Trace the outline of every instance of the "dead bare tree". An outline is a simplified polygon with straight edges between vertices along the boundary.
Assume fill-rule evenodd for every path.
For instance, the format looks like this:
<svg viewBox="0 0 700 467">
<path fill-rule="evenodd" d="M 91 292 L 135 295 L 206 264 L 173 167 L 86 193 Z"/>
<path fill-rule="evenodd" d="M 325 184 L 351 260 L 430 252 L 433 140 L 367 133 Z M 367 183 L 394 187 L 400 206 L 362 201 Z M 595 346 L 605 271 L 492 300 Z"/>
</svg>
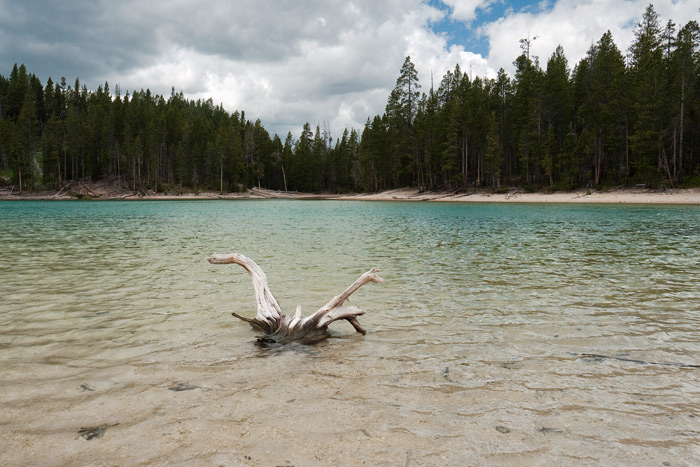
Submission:
<svg viewBox="0 0 700 467">
<path fill-rule="evenodd" d="M 300 305 L 296 308 L 296 312 L 293 316 L 285 315 L 269 288 L 267 277 L 261 268 L 251 259 L 241 254 L 234 253 L 213 255 L 207 259 L 211 264 L 237 264 L 243 267 L 249 274 L 252 279 L 258 311 L 252 320 L 235 313 L 231 314 L 265 333 L 263 336 L 258 336 L 258 342 L 263 345 L 288 343 L 294 341 L 307 344 L 318 342 L 328 337 L 328 326 L 333 322 L 339 320 L 347 320 L 356 330 L 364 335 L 366 331 L 358 322 L 357 317 L 364 314 L 366 310 L 353 306 L 343 306 L 349 296 L 366 283 L 371 282 L 380 283 L 384 280 L 377 275 L 378 269 L 373 268 L 362 275 L 342 293 L 336 296 L 312 315 L 302 318 Z"/>
</svg>

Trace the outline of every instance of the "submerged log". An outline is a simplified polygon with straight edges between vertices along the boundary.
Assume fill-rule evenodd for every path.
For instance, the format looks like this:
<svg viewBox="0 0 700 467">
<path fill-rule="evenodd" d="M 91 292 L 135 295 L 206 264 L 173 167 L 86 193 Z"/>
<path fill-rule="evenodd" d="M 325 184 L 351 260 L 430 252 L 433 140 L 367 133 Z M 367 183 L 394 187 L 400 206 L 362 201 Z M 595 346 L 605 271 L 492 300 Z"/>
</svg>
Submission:
<svg viewBox="0 0 700 467">
<path fill-rule="evenodd" d="M 371 282 L 380 283 L 384 280 L 377 275 L 378 269 L 373 268 L 362 275 L 342 293 L 336 296 L 312 315 L 302 318 L 301 307 L 297 307 L 296 312 L 293 316 L 285 315 L 269 288 L 267 277 L 261 268 L 251 259 L 241 254 L 234 253 L 213 255 L 207 259 L 211 264 L 237 264 L 243 267 L 249 274 L 252 279 L 257 306 L 257 312 L 254 319 L 250 319 L 234 313 L 231 314 L 265 333 L 258 337 L 258 342 L 263 345 L 288 343 L 294 341 L 307 344 L 318 342 L 328 337 L 328 326 L 333 322 L 339 320 L 347 320 L 358 333 L 366 334 L 366 330 L 358 322 L 357 317 L 364 314 L 366 310 L 353 306 L 343 306 L 349 296 L 366 283 Z"/>
</svg>

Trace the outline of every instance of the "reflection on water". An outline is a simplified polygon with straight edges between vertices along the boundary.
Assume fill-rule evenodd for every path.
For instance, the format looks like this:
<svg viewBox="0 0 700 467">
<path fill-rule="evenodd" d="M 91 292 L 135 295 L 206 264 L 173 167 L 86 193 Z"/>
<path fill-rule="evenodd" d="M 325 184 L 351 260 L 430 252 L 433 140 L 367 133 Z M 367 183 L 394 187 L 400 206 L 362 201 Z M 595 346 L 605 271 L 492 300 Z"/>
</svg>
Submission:
<svg viewBox="0 0 700 467">
<path fill-rule="evenodd" d="M 179 463 L 241 465 L 526 465 L 530 464 L 687 465 L 700 462 L 700 234 L 700 209 L 692 207 L 494 205 L 251 200 L 188 202 L 0 202 L 0 442 L 0 464 L 82 465 L 91 464 Z M 267 352 L 253 345 L 255 332 L 229 313 L 255 314 L 251 280 L 239 266 L 210 266 L 208 255 L 237 251 L 251 256 L 266 270 L 273 292 L 288 313 L 299 303 L 308 315 L 372 266 L 381 268 L 385 284 L 368 284 L 353 295 L 352 303 L 369 310 L 360 320 L 369 333 L 361 337 L 345 322 L 333 323 L 334 338 L 313 347 L 297 346 Z"/>
</svg>

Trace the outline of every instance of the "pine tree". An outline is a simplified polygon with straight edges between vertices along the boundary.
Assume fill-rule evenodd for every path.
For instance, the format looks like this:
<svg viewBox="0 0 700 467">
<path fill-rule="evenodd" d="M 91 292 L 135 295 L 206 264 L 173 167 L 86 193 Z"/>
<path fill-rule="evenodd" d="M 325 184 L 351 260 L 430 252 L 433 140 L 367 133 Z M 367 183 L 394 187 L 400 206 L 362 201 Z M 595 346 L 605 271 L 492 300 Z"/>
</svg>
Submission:
<svg viewBox="0 0 700 467">
<path fill-rule="evenodd" d="M 540 95 L 540 83 L 542 74 L 537 63 L 530 60 L 528 54 L 524 53 L 516 59 L 515 93 L 513 99 L 514 139 L 517 143 L 517 149 L 521 174 L 524 184 L 529 185 L 537 182 L 540 153 L 539 149 L 542 127 L 542 113 Z"/>
<path fill-rule="evenodd" d="M 596 185 L 601 183 L 608 165 L 622 170 L 622 175 L 626 174 L 625 134 L 624 130 L 625 114 L 624 110 L 625 94 L 625 65 L 622 55 L 614 43 L 610 31 L 607 31 L 595 45 L 589 51 L 587 59 L 589 64 L 590 74 L 590 85 L 588 97 L 579 112 L 591 133 L 593 138 L 593 152 L 591 156 L 591 165 L 593 169 L 593 180 Z"/>
<path fill-rule="evenodd" d="M 508 179 L 512 178 L 515 171 L 515 161 L 513 155 L 516 152 L 512 149 L 512 144 L 508 137 L 514 132 L 509 128 L 512 126 L 511 109 L 513 93 L 513 87 L 510 79 L 506 74 L 503 68 L 499 68 L 496 79 L 491 88 L 493 94 L 491 99 L 493 107 L 497 110 L 498 125 L 500 133 L 499 138 L 504 159 L 504 174 Z"/>
<path fill-rule="evenodd" d="M 420 96 L 420 85 L 416 69 L 409 56 L 407 56 L 401 69 L 394 88 L 389 97 L 386 108 L 386 113 L 389 124 L 389 132 L 390 144 L 392 149 L 391 170 L 392 186 L 416 184 L 418 169 L 418 152 L 413 130 L 414 121 L 417 114 Z"/>
<path fill-rule="evenodd" d="M 19 66 L 15 63 L 11 72 L 5 98 L 3 99 L 4 117 L 12 121 L 16 121 L 23 107 L 24 101 L 29 85 L 29 79 L 25 65 L 23 64 Z"/>
<path fill-rule="evenodd" d="M 318 192 L 326 189 L 327 150 L 326 139 L 322 137 L 319 124 L 317 125 L 312 142 L 311 149 L 311 162 L 310 166 L 312 175 L 311 185 L 309 191 Z"/>
<path fill-rule="evenodd" d="M 546 155 L 547 161 L 543 162 L 545 173 L 551 186 L 555 177 L 555 160 L 560 152 L 565 138 L 570 129 L 570 124 L 573 117 L 573 103 L 570 82 L 570 73 L 567 60 L 562 47 L 559 45 L 548 61 L 544 79 L 543 94 L 543 104 L 544 124 L 547 130 L 549 140 L 550 134 L 554 139 L 555 146 L 551 148 L 549 142 L 546 146 Z"/>
<path fill-rule="evenodd" d="M 632 177 L 639 182 L 648 183 L 655 183 L 658 179 L 658 169 L 663 166 L 663 149 L 661 143 L 661 137 L 662 93 L 663 52 L 661 45 L 661 31 L 658 16 L 651 4 L 646 10 L 635 34 L 635 39 L 630 49 L 632 58 L 631 69 L 631 88 L 633 103 L 632 108 L 634 120 L 633 127 L 634 132 L 630 137 L 630 149 L 631 153 L 630 168 Z"/>
</svg>

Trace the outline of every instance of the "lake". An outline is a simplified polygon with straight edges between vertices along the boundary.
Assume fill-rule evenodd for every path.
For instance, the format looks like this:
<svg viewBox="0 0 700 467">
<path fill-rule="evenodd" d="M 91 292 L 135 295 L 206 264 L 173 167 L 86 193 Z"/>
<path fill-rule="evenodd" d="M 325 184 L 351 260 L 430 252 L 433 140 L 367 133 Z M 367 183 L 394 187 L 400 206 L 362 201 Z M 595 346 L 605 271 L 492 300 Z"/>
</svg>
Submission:
<svg viewBox="0 0 700 467">
<path fill-rule="evenodd" d="M 196 464 L 201 465 L 688 465 L 700 463 L 700 207 L 694 206 L 535 205 L 272 200 L 0 202 L 0 465 Z M 239 265 L 209 265 L 209 254 L 239 252 L 253 258 L 267 274 L 273 292 L 287 314 L 300 304 L 306 317 L 372 267 L 379 267 L 384 284 L 367 284 L 351 297 L 351 304 L 368 310 L 359 320 L 369 333 L 362 337 L 345 320 L 331 324 L 332 338 L 316 345 L 263 349 L 255 344 L 255 330 L 229 313 L 254 317 L 255 304 L 251 279 Z"/>
</svg>

